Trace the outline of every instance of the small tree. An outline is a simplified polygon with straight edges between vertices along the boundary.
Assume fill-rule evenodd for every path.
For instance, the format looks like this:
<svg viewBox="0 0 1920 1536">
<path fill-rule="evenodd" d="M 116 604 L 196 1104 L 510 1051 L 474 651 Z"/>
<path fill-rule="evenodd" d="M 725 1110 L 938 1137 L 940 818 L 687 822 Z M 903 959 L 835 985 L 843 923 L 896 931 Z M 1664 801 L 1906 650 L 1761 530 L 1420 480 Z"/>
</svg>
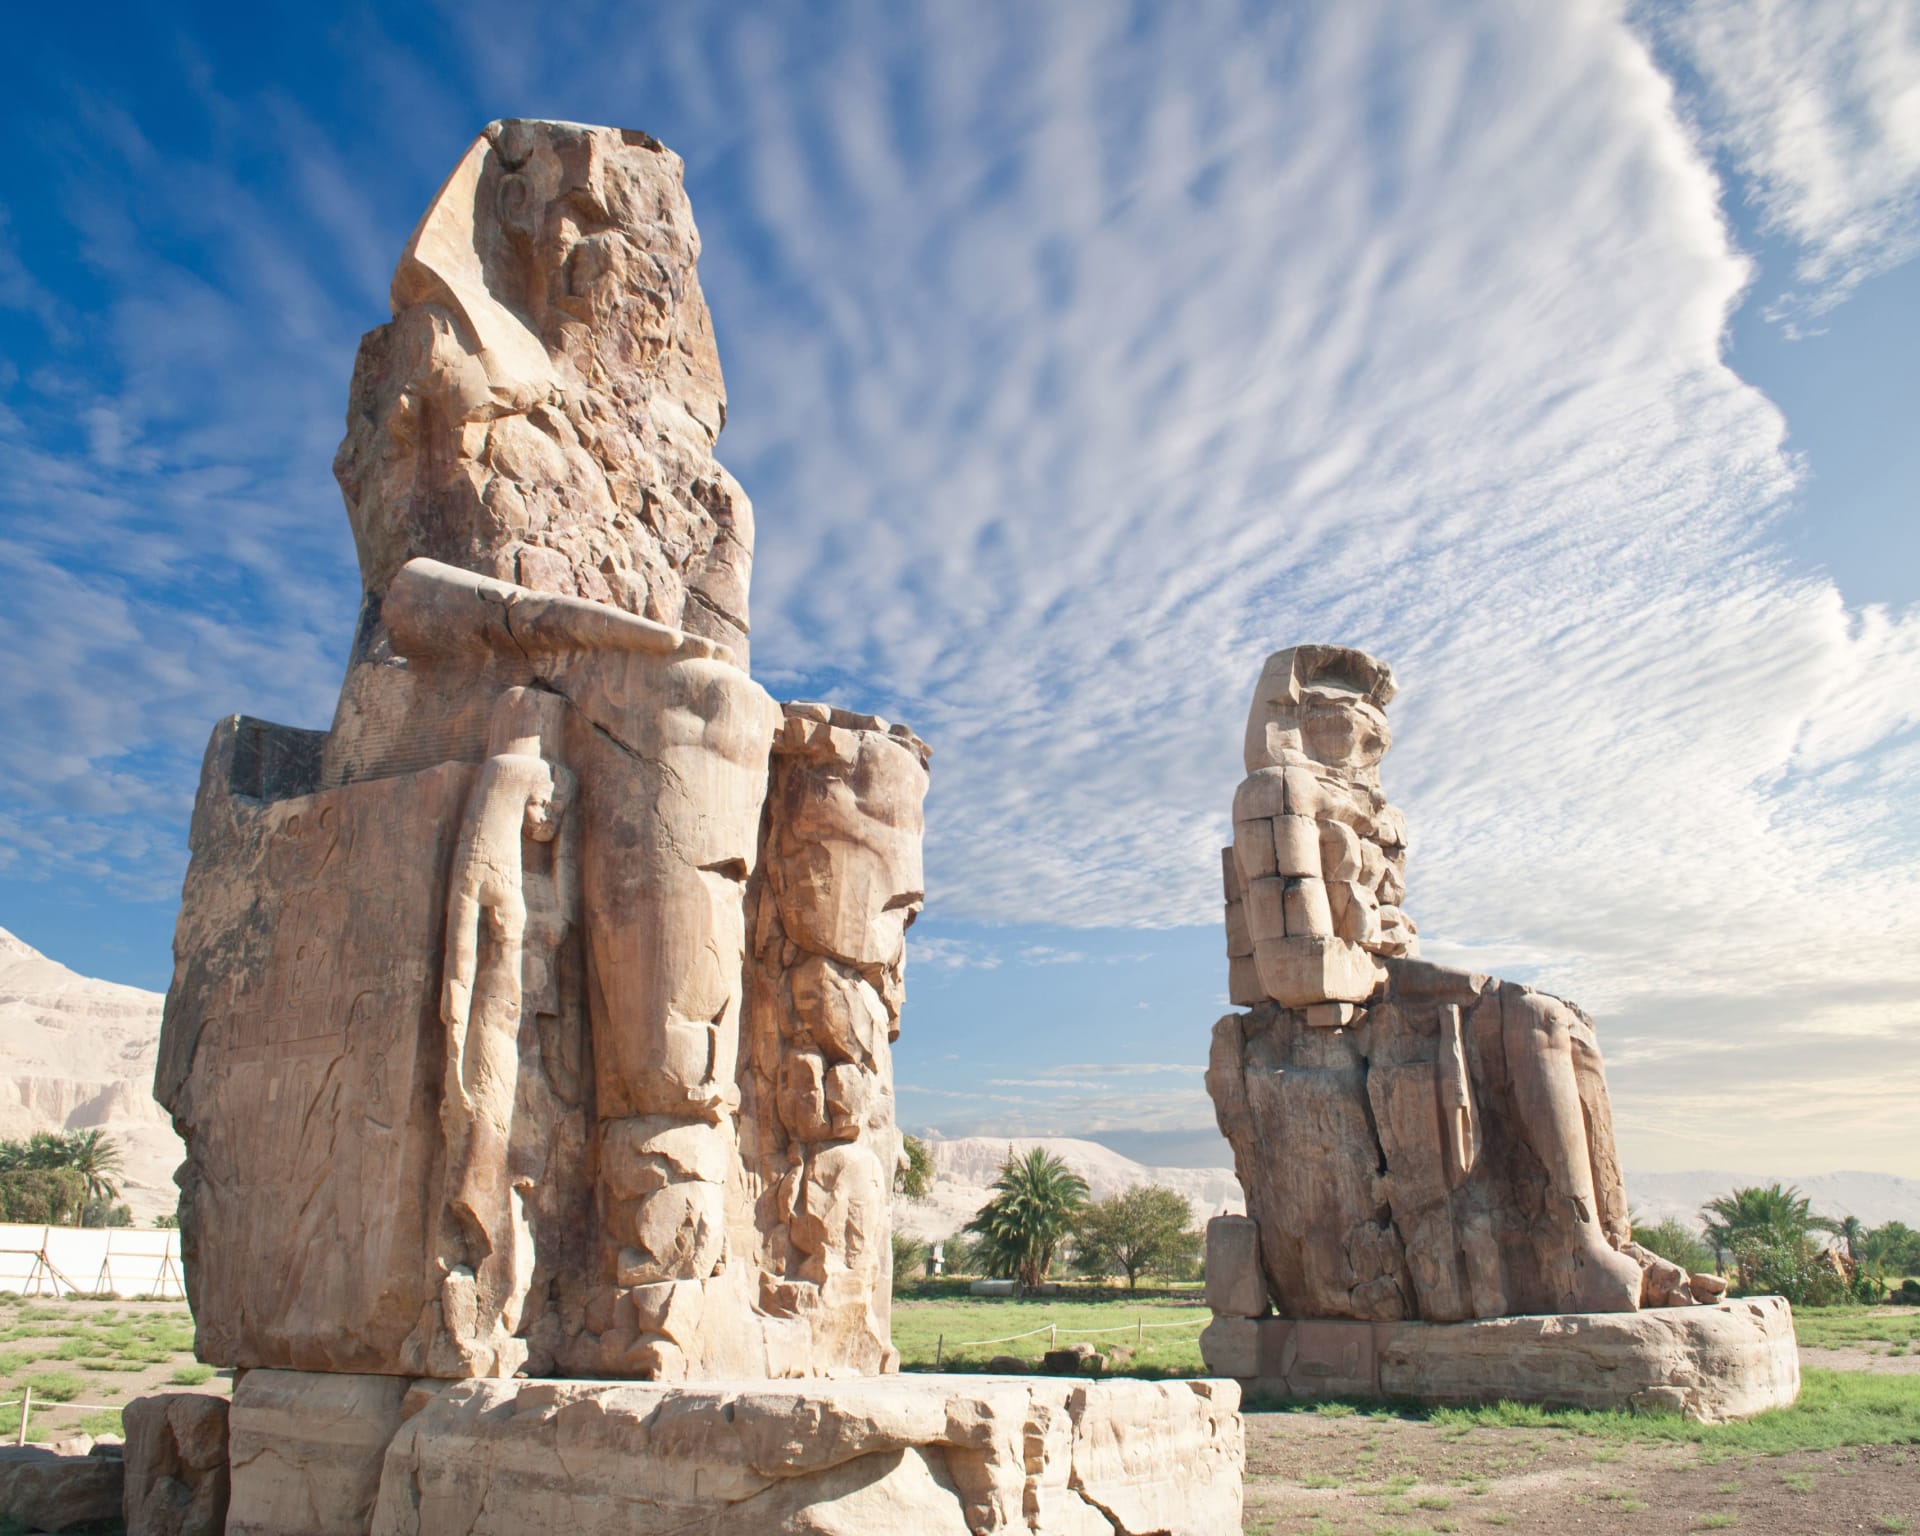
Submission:
<svg viewBox="0 0 1920 1536">
<path fill-rule="evenodd" d="M 1651 1227 L 1633 1226 L 1632 1240 L 1659 1256 L 1677 1264 L 1690 1273 L 1711 1272 L 1714 1266 L 1714 1256 L 1696 1233 L 1677 1220 L 1669 1218 Z"/>
<path fill-rule="evenodd" d="M 121 1170 L 121 1150 L 101 1129 L 70 1133 L 66 1138 L 66 1165 L 81 1174 L 86 1183 L 88 1195 L 93 1198 L 111 1200 L 117 1198 L 120 1192 L 115 1179 Z"/>
<path fill-rule="evenodd" d="M 86 1203 L 85 1180 L 72 1168 L 23 1168 L 0 1175 L 0 1220 L 16 1223 L 58 1225 L 74 1225 Z"/>
<path fill-rule="evenodd" d="M 179 1220 L 176 1213 L 165 1213 L 155 1218 L 154 1227 L 159 1230 L 176 1230 L 179 1226 Z"/>
<path fill-rule="evenodd" d="M 1077 1264 L 1086 1274 L 1125 1274 L 1129 1291 L 1135 1289 L 1142 1273 L 1165 1273 L 1196 1262 L 1201 1240 L 1199 1232 L 1191 1230 L 1192 1212 L 1185 1198 L 1175 1190 L 1144 1184 L 1087 1207 L 1076 1224 Z"/>
<path fill-rule="evenodd" d="M 1060 1159 L 1036 1146 L 1022 1159 L 1010 1149 L 994 1185 L 995 1194 L 965 1228 L 979 1238 L 973 1255 L 992 1275 L 1014 1277 L 1027 1290 L 1045 1280 L 1056 1254 L 1086 1203 L 1087 1183 Z"/>
<path fill-rule="evenodd" d="M 1890 1221 L 1865 1233 L 1861 1241 L 1863 1259 L 1896 1284 L 1909 1276 L 1920 1275 L 1920 1234 L 1899 1221 Z"/>
<path fill-rule="evenodd" d="M 89 1228 L 124 1228 L 133 1226 L 132 1212 L 128 1205 L 116 1202 L 109 1197 L 97 1196 L 87 1199 L 83 1208 L 80 1225 Z"/>
<path fill-rule="evenodd" d="M 1743 1247 L 1795 1246 L 1807 1239 L 1816 1226 L 1809 1200 L 1795 1188 L 1777 1184 L 1743 1187 L 1708 1202 L 1701 1210 L 1707 1240 L 1721 1259 Z"/>
<path fill-rule="evenodd" d="M 924 1199 L 931 1190 L 935 1174 L 930 1151 L 925 1142 L 913 1135 L 903 1135 L 902 1143 L 906 1166 L 895 1170 L 894 1191 L 915 1200 Z"/>
<path fill-rule="evenodd" d="M 926 1243 L 916 1235 L 896 1228 L 891 1235 L 892 1269 L 892 1291 L 896 1294 L 918 1277 L 924 1265 L 928 1251 Z"/>
</svg>

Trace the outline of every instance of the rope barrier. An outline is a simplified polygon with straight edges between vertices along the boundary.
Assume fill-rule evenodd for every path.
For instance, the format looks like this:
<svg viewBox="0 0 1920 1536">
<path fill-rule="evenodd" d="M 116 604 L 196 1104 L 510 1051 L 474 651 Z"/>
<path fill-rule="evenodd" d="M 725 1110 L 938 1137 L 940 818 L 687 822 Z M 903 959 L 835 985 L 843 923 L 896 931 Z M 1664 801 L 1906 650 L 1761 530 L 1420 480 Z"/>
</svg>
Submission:
<svg viewBox="0 0 1920 1536">
<path fill-rule="evenodd" d="M 92 1404 L 70 1401 L 58 1401 L 36 1398 L 32 1400 L 35 1411 L 43 1411 L 57 1407 L 97 1410 L 123 1410 L 127 1403 L 109 1404 Z M 0 1408 L 19 1405 L 23 1400 L 0 1400 Z"/>
</svg>

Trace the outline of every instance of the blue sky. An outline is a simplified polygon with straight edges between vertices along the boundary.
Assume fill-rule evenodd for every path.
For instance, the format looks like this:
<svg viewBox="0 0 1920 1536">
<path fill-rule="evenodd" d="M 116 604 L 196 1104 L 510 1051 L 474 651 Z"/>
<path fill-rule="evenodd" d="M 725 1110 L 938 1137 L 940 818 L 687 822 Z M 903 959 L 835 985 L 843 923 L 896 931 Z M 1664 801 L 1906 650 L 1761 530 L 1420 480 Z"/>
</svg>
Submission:
<svg viewBox="0 0 1920 1536">
<path fill-rule="evenodd" d="M 1401 676 L 1385 783 L 1413 829 L 1408 903 L 1435 958 L 1520 977 L 1577 999 L 1599 1017 L 1630 1167 L 1920 1172 L 1920 446 L 1920 16 L 1912 0 L 1703 0 L 1672 6 L 1381 3 L 1270 6 L 950 5 L 301 7 L 40 8 L 15 20 L 0 199 L 0 500 L 11 581 L 0 615 L 0 924 L 83 971 L 163 987 L 197 761 L 212 720 L 234 710 L 312 726 L 328 719 L 358 600 L 352 550 L 330 471 L 356 338 L 383 318 L 391 261 L 437 183 L 489 118 L 547 115 L 649 129 L 685 157 L 731 402 L 721 454 L 756 500 L 755 669 L 771 689 L 904 717 L 935 745 L 927 916 L 916 930 L 899 1070 L 903 1121 L 948 1132 L 1096 1133 L 1131 1151 L 1191 1151 L 1211 1124 L 1197 1072 L 1225 993 L 1215 889 L 1246 699 L 1265 652 L 1307 638 L 1365 645 Z"/>
</svg>

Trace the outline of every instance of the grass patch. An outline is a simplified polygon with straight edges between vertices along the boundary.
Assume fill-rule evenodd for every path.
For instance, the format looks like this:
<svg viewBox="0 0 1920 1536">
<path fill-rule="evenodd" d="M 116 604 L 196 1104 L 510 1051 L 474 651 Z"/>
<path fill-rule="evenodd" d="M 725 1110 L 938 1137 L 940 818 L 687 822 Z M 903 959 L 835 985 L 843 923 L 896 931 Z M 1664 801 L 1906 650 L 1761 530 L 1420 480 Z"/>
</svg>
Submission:
<svg viewBox="0 0 1920 1536">
<path fill-rule="evenodd" d="M 1889 1536 L 1900 1536 L 1909 1530 L 1909 1522 L 1906 1518 L 1898 1516 L 1879 1516 L 1874 1519 L 1874 1529 Z"/>
<path fill-rule="evenodd" d="M 1910 1308 L 1863 1307 L 1797 1308 L 1794 1313 L 1795 1334 L 1801 1346 L 1817 1348 L 1855 1348 L 1870 1341 L 1908 1347 L 1920 1342 L 1920 1311 Z"/>
<path fill-rule="evenodd" d="M 1781 1483 L 1789 1490 L 1797 1493 L 1808 1494 L 1814 1492 L 1815 1478 L 1810 1473 L 1783 1473 L 1780 1478 Z"/>
<path fill-rule="evenodd" d="M 35 1399 L 44 1399 L 49 1402 L 66 1402 L 80 1395 L 85 1385 L 83 1377 L 65 1372 L 46 1372 L 27 1377 L 25 1384 L 31 1388 Z"/>
<path fill-rule="evenodd" d="M 902 1371 L 984 1371 L 991 1358 L 1009 1355 L 1034 1370 L 1047 1349 L 1084 1341 L 1097 1346 L 1126 1345 L 1135 1355 L 1111 1374 L 1147 1378 L 1186 1377 L 1206 1374 L 1198 1349 L 1198 1335 L 1212 1315 L 1200 1293 L 1189 1289 L 1157 1292 L 1114 1293 L 1103 1299 L 1089 1299 L 1082 1290 L 1061 1298 L 983 1298 L 943 1291 L 935 1299 L 895 1298 L 892 1311 L 892 1342 L 900 1354 Z"/>
<path fill-rule="evenodd" d="M 1413 1500 L 1415 1506 L 1423 1510 L 1436 1511 L 1444 1511 L 1451 1508 L 1453 1502 L 1450 1498 L 1440 1495 L 1427 1495 Z"/>
<path fill-rule="evenodd" d="M 123 1414 L 118 1408 L 87 1412 L 82 1416 L 79 1427 L 82 1432 L 97 1439 L 105 1435 L 124 1436 Z"/>
<path fill-rule="evenodd" d="M 1703 1425 L 1672 1415 L 1556 1409 L 1510 1403 L 1474 1408 L 1414 1411 L 1436 1423 L 1517 1428 L 1559 1428 L 1608 1440 L 1697 1444 L 1705 1451 L 1769 1454 L 1871 1444 L 1920 1445 L 1920 1378 L 1817 1370 L 1804 1372 L 1801 1398 L 1791 1407 L 1768 1412 L 1753 1419 L 1718 1425 Z"/>
<path fill-rule="evenodd" d="M 1733 1526 L 1737 1518 L 1732 1512 L 1716 1512 L 1701 1517 L 1695 1523 L 1692 1529 L 1701 1530 L 1724 1529 Z"/>
<path fill-rule="evenodd" d="M 201 1363 L 197 1363 L 177 1368 L 169 1378 L 173 1384 L 185 1386 L 199 1386 L 212 1379 L 215 1373 L 214 1366 Z"/>
</svg>

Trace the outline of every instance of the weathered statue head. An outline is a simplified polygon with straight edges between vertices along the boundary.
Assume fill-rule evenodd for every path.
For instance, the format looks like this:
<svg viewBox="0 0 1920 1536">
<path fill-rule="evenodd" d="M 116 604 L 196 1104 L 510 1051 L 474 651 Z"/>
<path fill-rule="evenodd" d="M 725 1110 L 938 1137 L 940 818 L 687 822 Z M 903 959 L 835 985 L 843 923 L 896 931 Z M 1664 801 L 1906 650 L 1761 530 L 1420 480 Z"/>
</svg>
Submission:
<svg viewBox="0 0 1920 1536">
<path fill-rule="evenodd" d="M 335 461 L 369 596 L 376 601 L 403 562 L 422 555 L 540 591 L 587 597 L 744 650 L 752 515 L 746 495 L 711 455 L 725 416 L 724 386 L 696 267 L 699 245 L 677 157 L 644 133 L 540 121 L 495 122 L 470 148 L 414 230 L 391 285 L 393 322 L 367 334 L 356 363 L 345 437 Z"/>
<path fill-rule="evenodd" d="M 1383 710 L 1396 691 L 1389 667 L 1356 649 L 1307 644 L 1278 652 L 1268 658 L 1256 688 L 1247 726 L 1244 755 L 1246 772 L 1291 765 L 1318 765 L 1357 777 L 1375 771 L 1392 738 Z"/>
</svg>

